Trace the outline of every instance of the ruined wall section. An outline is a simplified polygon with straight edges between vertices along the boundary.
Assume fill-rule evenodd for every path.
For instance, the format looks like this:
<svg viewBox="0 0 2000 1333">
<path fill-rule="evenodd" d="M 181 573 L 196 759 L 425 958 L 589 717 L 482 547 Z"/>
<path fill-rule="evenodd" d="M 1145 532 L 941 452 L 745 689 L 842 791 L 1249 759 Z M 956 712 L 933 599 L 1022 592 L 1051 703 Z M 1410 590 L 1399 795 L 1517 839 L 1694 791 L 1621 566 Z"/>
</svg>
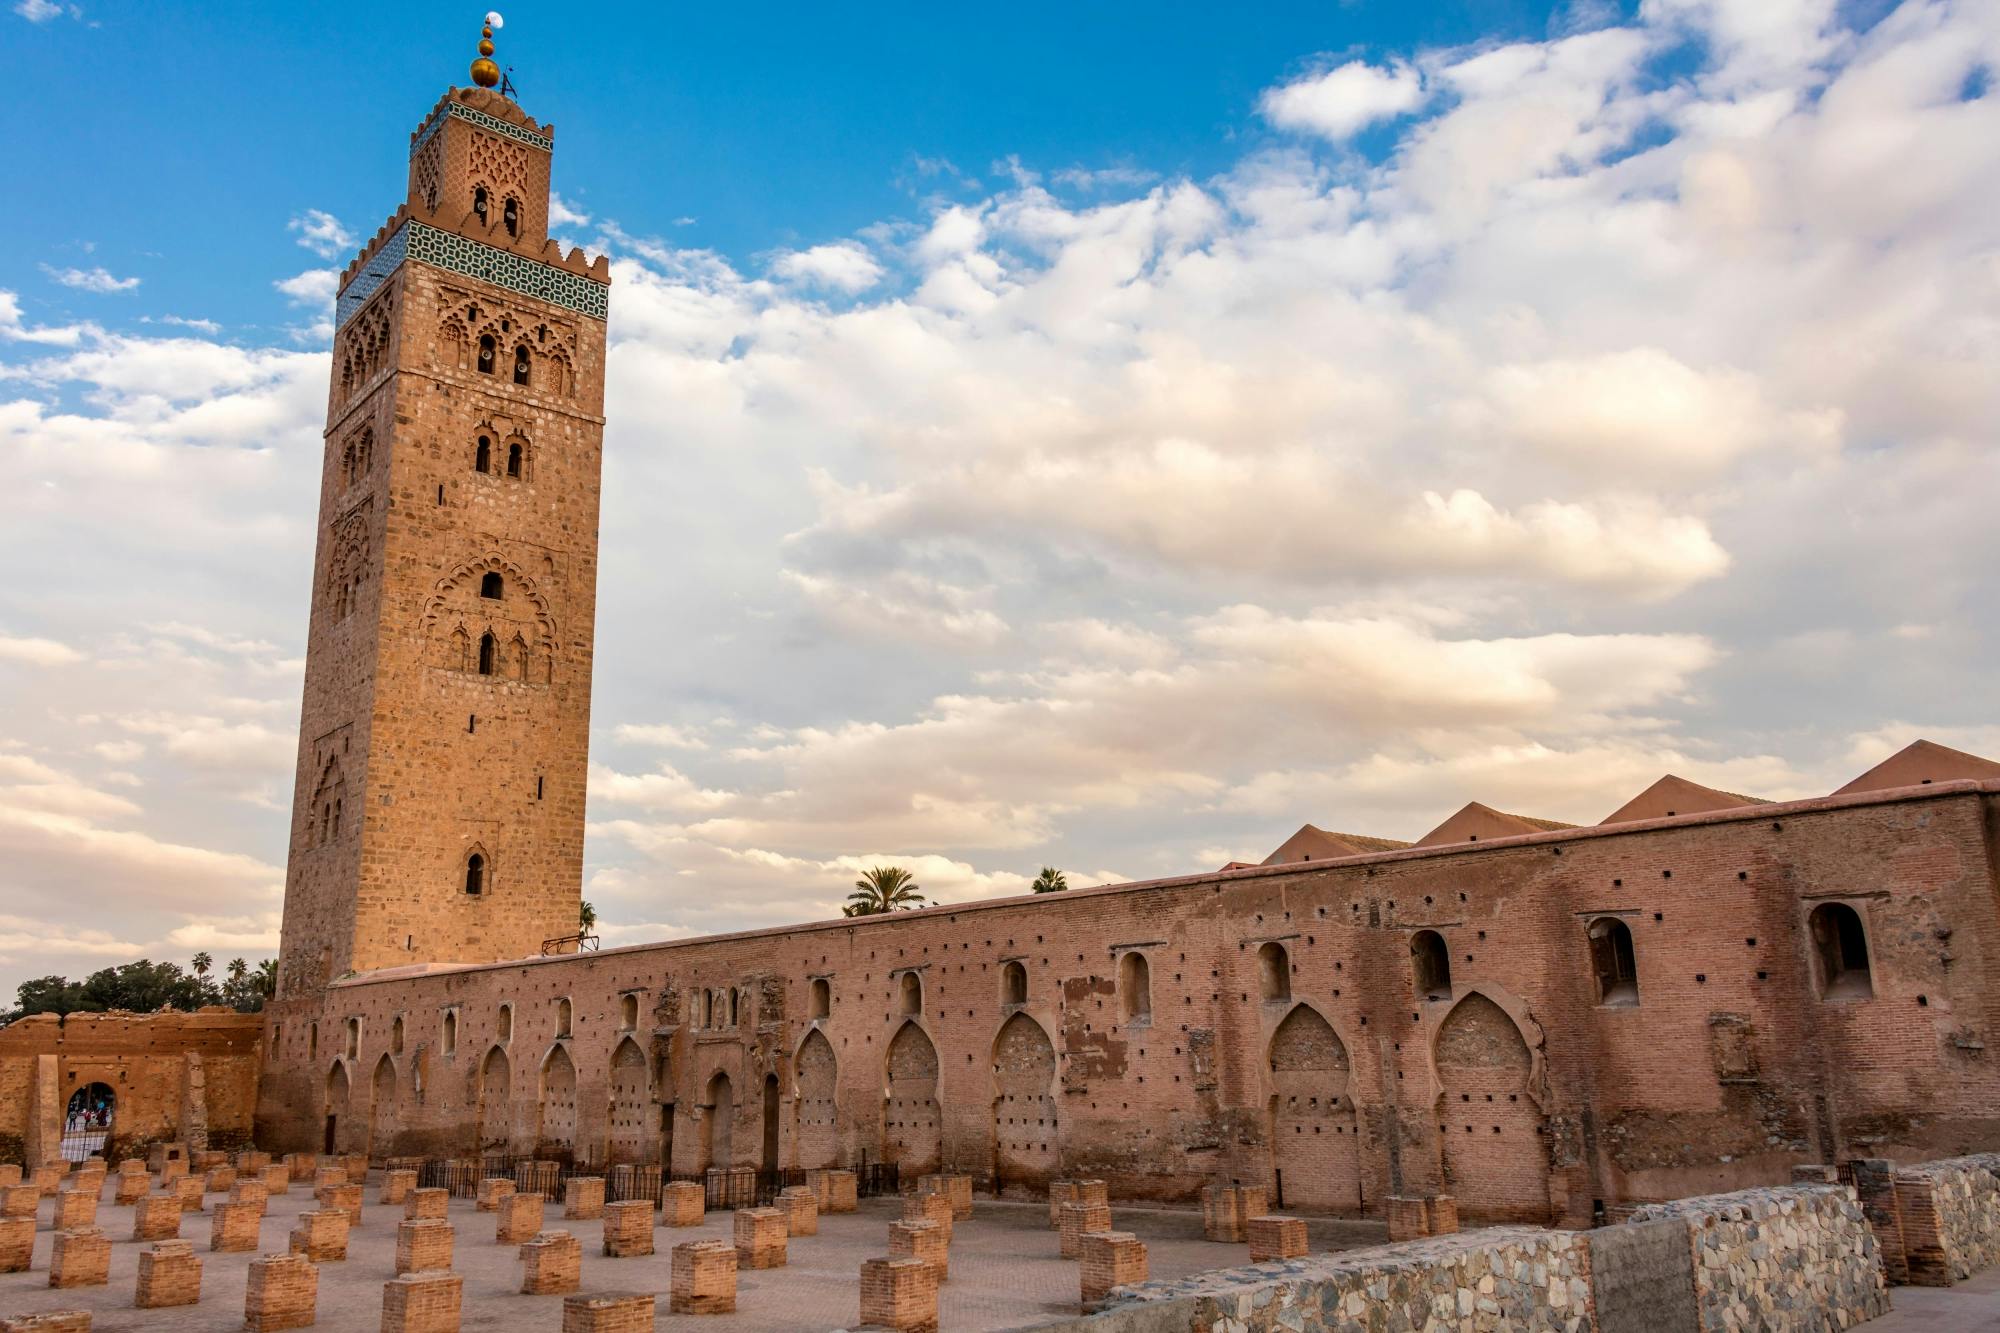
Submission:
<svg viewBox="0 0 2000 1333">
<path fill-rule="evenodd" d="M 1984 961 L 1996 914 L 1983 833 L 1993 795 L 1968 787 L 1899 797 L 1794 803 L 1751 818 L 1706 816 L 1676 822 L 1067 893 L 512 964 L 357 979 L 331 988 L 315 1013 L 320 1045 L 288 1026 L 271 1082 L 301 1110 L 270 1125 L 318 1127 L 330 1062 L 345 1062 L 358 1099 L 384 1054 L 397 1069 L 396 1150 L 456 1152 L 472 1142 L 483 1099 L 505 1096 L 508 1142 L 528 1152 L 542 1072 L 559 1044 L 576 1072 L 576 1151 L 601 1161 L 610 1149 L 613 1055 L 628 1037 L 642 1050 L 652 1101 L 624 1147 L 684 1170 L 765 1163 L 772 1133 L 779 1166 L 832 1152 L 845 1165 L 896 1159 L 889 1051 L 907 1025 L 935 1052 L 935 1151 L 945 1169 L 1032 1185 L 1048 1144 L 1055 1174 L 1103 1176 L 1121 1198 L 1187 1199 L 1215 1179 L 1283 1186 L 1279 1173 L 1351 1172 L 1353 1200 L 1287 1191 L 1286 1207 L 1372 1213 L 1391 1190 L 1455 1193 L 1467 1221 L 1588 1221 L 1600 1208 L 1783 1179 L 1792 1164 L 1893 1151 L 1911 1159 L 2000 1143 L 2000 1081 L 1956 1034 L 1986 1022 L 1994 988 Z M 1876 951 L 1871 998 L 1822 995 L 1805 916 L 1827 892 L 1857 901 Z M 1589 924 L 1614 913 L 1632 932 L 1638 980 L 1637 1006 L 1603 1004 L 1592 965 Z M 1304 1012 L 1333 1035 L 1346 1060 L 1273 1053 L 1287 1022 Z M 816 1030 L 814 1105 L 834 1104 L 834 1126 L 799 1122 L 798 1052 Z M 1448 985 L 1419 991 L 1412 942 L 1428 930 L 1448 946 Z M 1346 1133 L 1354 1134 L 1352 1166 L 1329 1150 L 1298 1152 L 1301 1137 Z M 1146 1005 L 1120 990 L 1128 954 L 1146 960 Z M 1052 1058 L 1053 1092 L 1034 1101 L 1029 1066 Z M 347 1120 L 357 1148 L 370 1134 L 359 1102 Z M 1958 957 L 1945 967 L 1932 949 L 1943 929 Z M 359 1033 L 352 1058 L 323 1035 Z"/>
<path fill-rule="evenodd" d="M 0 1029 L 0 1160 L 20 1161 L 34 1154 L 50 1160 L 61 1140 L 63 1112 L 72 1094 L 98 1081 L 112 1088 L 115 1103 L 109 1157 L 141 1153 L 153 1142 L 184 1141 L 190 1128 L 204 1129 L 209 1142 L 226 1147 L 248 1140 L 256 1111 L 263 1050 L 263 1018 L 214 1007 L 193 1013 L 35 1015 Z M 200 1095 L 198 1109 L 184 1103 L 191 1088 Z"/>
</svg>

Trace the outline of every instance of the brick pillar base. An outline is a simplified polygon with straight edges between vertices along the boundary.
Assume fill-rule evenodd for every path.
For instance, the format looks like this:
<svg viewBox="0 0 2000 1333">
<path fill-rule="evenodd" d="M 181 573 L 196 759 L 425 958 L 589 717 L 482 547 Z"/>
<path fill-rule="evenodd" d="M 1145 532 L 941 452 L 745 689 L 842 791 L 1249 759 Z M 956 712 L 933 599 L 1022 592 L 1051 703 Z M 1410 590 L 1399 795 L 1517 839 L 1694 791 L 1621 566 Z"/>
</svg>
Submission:
<svg viewBox="0 0 2000 1333">
<path fill-rule="evenodd" d="M 1303 1219 L 1278 1215 L 1264 1215 L 1250 1218 L 1247 1227 L 1250 1261 L 1254 1263 L 1302 1257 L 1308 1253 L 1307 1228 Z"/>
<path fill-rule="evenodd" d="M 100 1229 L 93 1228 L 57 1232 L 55 1236 L 50 1270 L 49 1285 L 55 1288 L 104 1285 L 108 1282 L 111 1242 Z"/>
<path fill-rule="evenodd" d="M 0 1217 L 14 1218 L 21 1217 L 36 1218 L 41 1196 L 38 1186 L 30 1182 L 0 1188 Z"/>
<path fill-rule="evenodd" d="M 954 1227 L 954 1214 L 949 1198 L 945 1195 L 934 1193 L 920 1193 L 903 1197 L 902 1221 L 930 1221 L 938 1224 L 947 1242 L 951 1240 Z"/>
<path fill-rule="evenodd" d="M 321 1210 L 340 1210 L 348 1215 L 350 1227 L 359 1227 L 362 1221 L 363 1185 L 344 1183 L 319 1187 L 316 1192 Z"/>
<path fill-rule="evenodd" d="M 246 1178 L 239 1176 L 238 1182 L 231 1189 L 228 1202 L 235 1204 L 252 1204 L 261 1215 L 266 1207 L 268 1195 L 267 1187 L 262 1179 L 257 1177 Z"/>
<path fill-rule="evenodd" d="M 299 1213 L 297 1223 L 289 1238 L 289 1249 L 292 1254 L 302 1256 L 314 1263 L 343 1261 L 346 1256 L 349 1227 L 348 1214 L 339 1210 L 318 1210 Z"/>
<path fill-rule="evenodd" d="M 99 1199 L 97 1193 L 79 1188 L 65 1188 L 56 1195 L 52 1229 L 58 1231 L 82 1229 L 95 1225 Z"/>
<path fill-rule="evenodd" d="M 1111 1212 L 1106 1205 L 1099 1203 L 1073 1203 L 1064 1205 L 1059 1232 L 1061 1257 L 1069 1259 L 1079 1258 L 1081 1253 L 1081 1238 L 1084 1234 L 1109 1232 L 1112 1228 Z"/>
<path fill-rule="evenodd" d="M 542 1231 L 546 1198 L 538 1193 L 515 1193 L 500 1201 L 497 1211 L 495 1238 L 496 1244 L 517 1246 L 530 1240 Z"/>
<path fill-rule="evenodd" d="M 454 1229 L 448 1221 L 436 1219 L 403 1220 L 398 1223 L 394 1270 L 395 1275 L 417 1272 L 445 1271 L 453 1267 Z"/>
<path fill-rule="evenodd" d="M 221 1165 L 210 1168 L 205 1175 L 204 1188 L 206 1193 L 227 1193 L 237 1181 L 237 1173 L 234 1167 Z"/>
<path fill-rule="evenodd" d="M 483 1212 L 492 1212 L 497 1211 L 499 1200 L 514 1193 L 517 1188 L 512 1180 L 502 1177 L 486 1177 L 479 1182 L 476 1201 L 477 1210 Z"/>
<path fill-rule="evenodd" d="M 135 1305 L 139 1308 L 162 1308 L 197 1304 L 200 1298 L 202 1279 L 202 1261 L 189 1241 L 168 1241 L 154 1244 L 139 1254 Z"/>
<path fill-rule="evenodd" d="M 246 1201 L 219 1203 L 212 1212 L 210 1250 L 217 1252 L 249 1252 L 259 1249 L 264 1211 L 262 1204 Z"/>
<path fill-rule="evenodd" d="M 606 1204 L 603 1216 L 603 1253 L 611 1257 L 634 1257 L 654 1254 L 653 1206 L 650 1201 L 641 1199 Z"/>
<path fill-rule="evenodd" d="M 1392 1196 L 1385 1197 L 1385 1209 L 1389 1241 L 1393 1243 L 1430 1236 L 1429 1201 L 1421 1196 Z"/>
<path fill-rule="evenodd" d="M 459 1333 L 464 1278 L 451 1272 L 426 1271 L 400 1274 L 384 1283 L 380 1333 Z"/>
<path fill-rule="evenodd" d="M 1441 1194 L 1428 1197 L 1428 1210 L 1431 1235 L 1444 1235 L 1456 1233 L 1460 1229 L 1455 1196 Z"/>
<path fill-rule="evenodd" d="M 176 1178 L 173 1182 L 173 1191 L 177 1194 L 184 1212 L 199 1212 L 203 1210 L 205 1191 L 203 1178 L 197 1176 L 187 1175 Z"/>
<path fill-rule="evenodd" d="M 404 1169 L 386 1171 L 378 1198 L 378 1203 L 386 1205 L 399 1205 L 404 1203 L 408 1193 L 416 1187 L 418 1174 L 415 1170 Z"/>
<path fill-rule="evenodd" d="M 10 1218 L 0 1218 L 0 1273 L 24 1272 L 30 1269 L 36 1233 L 36 1222 L 34 1218 Z"/>
<path fill-rule="evenodd" d="M 245 1299 L 245 1328 L 251 1333 L 275 1333 L 280 1330 L 312 1326 L 316 1318 L 317 1266 L 303 1255 L 264 1255 L 250 1261 Z"/>
<path fill-rule="evenodd" d="M 601 1218 L 604 1206 L 606 1182 L 603 1177 L 572 1177 L 566 1184 L 564 1194 L 564 1218 L 571 1220 L 596 1220 Z"/>
<path fill-rule="evenodd" d="M 667 1183 L 663 1190 L 661 1209 L 661 1225 L 669 1227 L 698 1226 L 705 1218 L 705 1191 L 700 1183 L 689 1181 L 676 1181 Z"/>
<path fill-rule="evenodd" d="M 737 1208 L 734 1215 L 734 1238 L 739 1268 L 764 1269 L 783 1267 L 787 1262 L 788 1236 L 785 1213 L 775 1208 Z"/>
<path fill-rule="evenodd" d="M 938 1328 L 938 1296 L 935 1278 L 929 1265 L 918 1258 L 874 1258 L 863 1262 L 861 1270 L 859 1322 L 904 1333 L 935 1333 Z"/>
<path fill-rule="evenodd" d="M 545 1231 L 522 1245 L 520 1251 L 523 1268 L 522 1294 L 542 1295 L 574 1293 L 580 1285 L 581 1242 L 568 1231 Z"/>
<path fill-rule="evenodd" d="M 150 1177 L 142 1172 L 135 1174 L 119 1174 L 114 1191 L 114 1202 L 121 1206 L 131 1206 L 147 1195 L 151 1187 Z"/>
<path fill-rule="evenodd" d="M 942 1194 L 951 1201 L 954 1221 L 969 1220 L 972 1214 L 973 1182 L 970 1175 L 934 1174 L 921 1177 L 919 1191 Z"/>
<path fill-rule="evenodd" d="M 0 1163 L 0 1188 L 15 1186 L 22 1183 L 23 1171 L 21 1165 L 10 1163 Z"/>
<path fill-rule="evenodd" d="M 931 1269 L 935 1283 L 942 1285 L 949 1279 L 949 1239 L 934 1221 L 894 1221 L 889 1228 L 890 1258 L 913 1257 L 923 1260 Z"/>
<path fill-rule="evenodd" d="M 718 1240 L 685 1242 L 675 1245 L 671 1253 L 670 1308 L 671 1313 L 700 1315 L 733 1313 L 736 1306 L 738 1252 L 733 1246 Z"/>
<path fill-rule="evenodd" d="M 42 1197 L 53 1197 L 59 1190 L 64 1179 L 68 1173 L 69 1167 L 67 1162 L 56 1164 L 45 1164 L 34 1167 L 32 1173 L 32 1180 Z"/>
<path fill-rule="evenodd" d="M 178 1239 L 183 1211 L 179 1198 L 175 1193 L 146 1194 L 134 1202 L 132 1239 L 139 1242 Z"/>
<path fill-rule="evenodd" d="M 1251 1217 L 1267 1214 L 1266 1193 L 1262 1186 L 1231 1185 L 1215 1185 L 1205 1188 L 1203 1196 L 1204 1237 L 1213 1242 L 1240 1244 L 1247 1240 L 1247 1220 Z"/>
<path fill-rule="evenodd" d="M 570 1295 L 564 1298 L 561 1333 L 649 1333 L 655 1326 L 655 1297 L 650 1294 L 611 1296 Z"/>
<path fill-rule="evenodd" d="M 267 1165 L 260 1174 L 268 1196 L 282 1196 L 288 1194 L 291 1177 L 289 1167 L 281 1162 Z"/>
<path fill-rule="evenodd" d="M 1081 1300 L 1086 1313 L 1101 1304 L 1113 1289 L 1119 1286 L 1147 1281 L 1148 1261 L 1145 1245 L 1132 1233 L 1108 1232 L 1089 1233 L 1082 1238 L 1080 1276 Z"/>
<path fill-rule="evenodd" d="M 856 1212 L 858 1207 L 858 1190 L 856 1173 L 849 1170 L 828 1170 L 824 1175 L 826 1196 L 820 1211 L 831 1214 Z"/>
<path fill-rule="evenodd" d="M 410 1220 L 423 1220 L 444 1219 L 448 1216 L 449 1202 L 449 1191 L 441 1188 L 421 1188 L 410 1191 L 404 1201 L 404 1217 Z"/>
<path fill-rule="evenodd" d="M 776 1206 L 786 1214 L 788 1234 L 794 1237 L 816 1235 L 818 1230 L 817 1220 L 818 1214 L 817 1192 L 809 1187 L 789 1187 L 780 1191 Z"/>
</svg>

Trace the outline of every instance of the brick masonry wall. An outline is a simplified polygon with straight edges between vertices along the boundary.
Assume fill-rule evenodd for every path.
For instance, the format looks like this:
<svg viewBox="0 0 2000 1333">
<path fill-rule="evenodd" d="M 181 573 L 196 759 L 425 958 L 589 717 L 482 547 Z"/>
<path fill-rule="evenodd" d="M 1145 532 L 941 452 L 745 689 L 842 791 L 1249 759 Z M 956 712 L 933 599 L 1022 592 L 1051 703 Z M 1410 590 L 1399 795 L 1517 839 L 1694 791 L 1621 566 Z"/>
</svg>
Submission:
<svg viewBox="0 0 2000 1333">
<path fill-rule="evenodd" d="M 736 1303 L 739 1254 L 735 1247 L 719 1240 L 683 1242 L 672 1247 L 670 1274 L 670 1310 L 676 1314 L 720 1314 L 734 1312 Z"/>
<path fill-rule="evenodd" d="M 520 1255 L 523 1266 L 522 1293 L 532 1295 L 568 1294 L 577 1291 L 580 1284 L 581 1241 L 568 1231 L 545 1231 L 522 1245 Z"/>
<path fill-rule="evenodd" d="M 779 1166 L 801 1162 L 794 1054 L 809 1032 L 824 1038 L 835 1061 L 838 1156 L 930 1168 L 897 1145 L 935 1102 L 940 1167 L 992 1189 L 997 1147 L 1009 1130 L 991 1055 L 1001 1026 L 1025 1015 L 1050 1037 L 1060 1175 L 1105 1178 L 1117 1197 L 1189 1200 L 1217 1179 L 1265 1188 L 1268 1208 L 1379 1212 L 1386 1194 L 1454 1194 L 1467 1220 L 1587 1221 L 1595 1208 L 1784 1180 L 1795 1163 L 1867 1153 L 1913 1160 L 2000 1144 L 2000 1074 L 1975 1056 L 2000 942 L 1995 885 L 1983 834 L 1991 793 L 1949 783 L 1920 794 L 1796 803 L 1746 817 L 1699 816 L 1617 830 L 1590 830 L 1002 902 L 407 977 L 342 981 L 312 1004 L 323 1032 L 360 1019 L 353 1073 L 380 1061 L 398 1015 L 410 1032 L 397 1077 L 403 1088 L 419 1041 L 430 1051 L 425 1102 L 397 1104 L 397 1143 L 447 1153 L 480 1141 L 531 1150 L 542 1111 L 513 1052 L 550 1048 L 561 1000 L 570 1001 L 576 1144 L 609 1155 L 614 1056 L 638 1047 L 653 1102 L 644 1154 L 666 1151 L 658 1101 L 673 1098 L 673 1169 L 754 1164 L 760 1156 L 765 1070 L 778 1073 Z M 1857 901 L 1873 948 L 1873 998 L 1822 1000 L 1804 917 L 1823 894 L 1865 892 Z M 1596 913 L 1615 915 L 1633 931 L 1641 998 L 1636 1007 L 1598 1005 L 1584 928 Z M 1276 1146 L 1281 1123 L 1292 1140 L 1355 1141 L 1355 1197 L 1294 1200 L 1301 1149 Z M 320 1124 L 329 1057 L 305 1060 L 297 1013 L 267 1081 L 307 1113 L 272 1130 Z M 1440 931 L 1451 953 L 1451 999 L 1414 996 L 1408 941 L 1419 926 Z M 1130 947 L 1147 952 L 1151 1009 L 1144 1021 L 1122 1017 L 1116 957 Z M 1260 942 L 1286 949 L 1285 999 L 1263 1000 Z M 1006 960 L 1025 965 L 1027 1002 L 1005 1001 L 998 976 Z M 803 1017 L 812 979 L 830 982 L 828 1015 Z M 918 1014 L 904 1014 L 901 975 L 919 976 Z M 439 1054 L 446 1015 L 454 1023 L 454 1055 Z M 1950 929 L 1951 965 L 1941 963 L 1937 930 Z M 891 1067 L 896 1042 L 925 1054 Z"/>
<path fill-rule="evenodd" d="M 380 1325 L 381 1333 L 457 1333 L 460 1324 L 464 1278 L 454 1273 L 429 1271 L 399 1274 L 384 1284 Z"/>
</svg>

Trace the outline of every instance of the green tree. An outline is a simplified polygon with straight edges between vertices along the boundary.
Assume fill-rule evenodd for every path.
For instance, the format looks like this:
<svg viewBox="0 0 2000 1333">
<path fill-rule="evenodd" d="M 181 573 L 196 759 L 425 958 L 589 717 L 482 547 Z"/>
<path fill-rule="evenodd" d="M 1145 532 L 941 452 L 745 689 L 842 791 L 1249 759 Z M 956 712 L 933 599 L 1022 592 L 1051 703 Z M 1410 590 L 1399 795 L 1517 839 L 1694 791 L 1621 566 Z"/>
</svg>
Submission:
<svg viewBox="0 0 2000 1333">
<path fill-rule="evenodd" d="M 592 933 L 597 923 L 598 918 L 596 910 L 591 902 L 583 899 L 580 903 L 579 920 L 579 933 L 587 935 Z"/>
<path fill-rule="evenodd" d="M 843 910 L 843 916 L 855 917 L 907 910 L 927 905 L 927 900 L 908 870 L 894 866 L 879 866 L 869 869 L 856 883 Z"/>
<path fill-rule="evenodd" d="M 196 977 L 205 980 L 213 965 L 213 958 L 207 951 L 197 952 L 191 961 L 191 968 Z"/>
<path fill-rule="evenodd" d="M 1066 891 L 1069 887 L 1065 875 L 1057 868 L 1044 866 L 1032 885 L 1032 893 L 1039 894 Z"/>
<path fill-rule="evenodd" d="M 248 964 L 244 958 L 239 957 L 231 960 L 226 969 L 226 975 L 231 983 L 242 984 L 248 972 Z"/>
</svg>

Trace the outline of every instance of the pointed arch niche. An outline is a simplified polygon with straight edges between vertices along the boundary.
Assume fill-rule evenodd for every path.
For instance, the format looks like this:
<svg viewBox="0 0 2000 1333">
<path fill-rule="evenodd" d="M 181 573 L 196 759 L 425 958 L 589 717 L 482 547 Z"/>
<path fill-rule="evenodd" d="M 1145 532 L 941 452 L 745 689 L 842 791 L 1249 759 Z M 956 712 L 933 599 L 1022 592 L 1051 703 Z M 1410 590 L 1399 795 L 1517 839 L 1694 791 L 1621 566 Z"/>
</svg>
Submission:
<svg viewBox="0 0 2000 1333">
<path fill-rule="evenodd" d="M 1296 1003 L 1274 1031 L 1266 1054 L 1271 1086 L 1270 1117 L 1274 1207 L 1357 1213 L 1363 1210 L 1358 1121 L 1350 1091 L 1352 1066 L 1347 1048 L 1327 1018 L 1310 1004 Z"/>
<path fill-rule="evenodd" d="M 996 1036 L 992 1053 L 994 1086 L 992 1128 L 995 1150 L 995 1182 L 997 1193 L 1031 1197 L 1045 1192 L 1049 1181 L 1056 1177 L 1059 1158 L 1057 1063 L 1050 1037 L 1037 1021 L 1024 1012 L 1015 1012 L 1003 1023 Z"/>
<path fill-rule="evenodd" d="M 897 1163 L 904 1179 L 937 1171 L 941 1154 L 941 1114 L 937 1096 L 939 1064 L 936 1048 L 924 1029 L 914 1020 L 905 1020 L 888 1047 L 885 1075 L 883 1159 Z"/>
<path fill-rule="evenodd" d="M 1444 1191 L 1456 1196 L 1461 1217 L 1484 1223 L 1546 1223 L 1550 1220 L 1549 1169 L 1543 1134 L 1543 1113 L 1537 1093 L 1539 1062 L 1515 1016 L 1482 990 L 1467 990 L 1437 1029 L 1432 1051 L 1439 1089 L 1437 1112 Z"/>
</svg>

